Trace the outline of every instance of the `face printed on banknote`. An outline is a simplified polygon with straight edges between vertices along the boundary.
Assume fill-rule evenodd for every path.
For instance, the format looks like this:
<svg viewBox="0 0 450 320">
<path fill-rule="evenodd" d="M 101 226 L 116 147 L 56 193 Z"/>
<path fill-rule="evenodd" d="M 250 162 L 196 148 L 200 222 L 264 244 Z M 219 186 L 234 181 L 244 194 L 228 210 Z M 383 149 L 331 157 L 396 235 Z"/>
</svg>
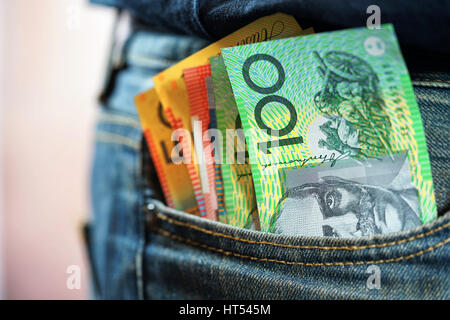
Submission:
<svg viewBox="0 0 450 320">
<path fill-rule="evenodd" d="M 327 165 L 311 168 L 292 169 L 287 172 L 288 182 L 288 193 L 279 203 L 279 214 L 273 217 L 270 230 L 275 233 L 310 236 L 351 237 L 371 236 L 378 234 L 385 234 L 410 229 L 420 224 L 417 191 L 411 181 L 406 154 L 393 155 L 394 161 L 389 157 L 369 159 L 359 163 L 352 160 L 344 160 L 336 163 L 333 167 Z"/>
</svg>

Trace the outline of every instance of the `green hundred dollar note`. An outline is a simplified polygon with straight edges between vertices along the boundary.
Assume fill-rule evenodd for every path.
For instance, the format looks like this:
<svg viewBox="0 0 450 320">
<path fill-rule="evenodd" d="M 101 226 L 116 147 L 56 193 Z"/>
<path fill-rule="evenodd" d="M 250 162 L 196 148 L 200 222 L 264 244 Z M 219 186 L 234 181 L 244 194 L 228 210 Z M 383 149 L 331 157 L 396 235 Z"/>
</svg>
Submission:
<svg viewBox="0 0 450 320">
<path fill-rule="evenodd" d="M 408 73 L 392 25 L 384 25 L 378 31 L 361 28 L 286 39 L 223 49 L 222 52 L 246 136 L 262 231 L 296 234 L 292 227 L 287 233 L 281 226 L 310 223 L 309 212 L 320 213 L 322 220 L 338 216 L 352 215 L 355 219 L 345 219 L 339 223 L 354 223 L 349 232 L 336 232 L 339 228 L 322 232 L 325 235 L 343 236 L 350 234 L 361 236 L 403 230 L 413 225 L 404 212 L 416 212 L 418 221 L 425 223 L 434 219 L 437 215 L 429 160 L 421 118 Z M 406 156 L 407 170 L 391 170 L 389 179 L 357 178 L 349 174 L 353 169 L 347 162 L 339 174 L 333 173 L 331 179 L 327 170 L 313 173 L 317 181 L 299 179 L 288 182 L 288 169 L 293 168 L 297 171 L 310 167 L 331 168 L 341 161 L 349 161 L 367 173 L 377 169 L 381 176 L 388 160 L 394 168 L 402 168 L 401 154 Z M 287 206 L 289 196 L 310 197 L 309 207 L 297 206 L 297 210 L 293 210 L 292 200 Z M 395 175 L 404 176 L 406 171 L 411 181 L 401 191 Z M 407 201 L 404 194 L 416 193 L 416 204 Z M 401 210 L 402 206 L 407 204 L 419 210 Z M 312 234 L 302 229 L 297 234 Z M 370 222 L 372 227 L 361 227 Z"/>
<path fill-rule="evenodd" d="M 259 230 L 259 218 L 257 212 L 256 200 L 251 172 L 251 167 L 248 161 L 248 154 L 242 129 L 241 122 L 224 62 L 222 56 L 210 57 L 211 73 L 211 77 L 215 99 L 216 108 L 217 128 L 222 133 L 222 142 L 223 148 L 221 149 L 222 165 L 222 175 L 224 186 L 225 196 L 226 218 L 227 223 L 236 226 L 249 228 L 253 225 L 255 229 Z"/>
</svg>

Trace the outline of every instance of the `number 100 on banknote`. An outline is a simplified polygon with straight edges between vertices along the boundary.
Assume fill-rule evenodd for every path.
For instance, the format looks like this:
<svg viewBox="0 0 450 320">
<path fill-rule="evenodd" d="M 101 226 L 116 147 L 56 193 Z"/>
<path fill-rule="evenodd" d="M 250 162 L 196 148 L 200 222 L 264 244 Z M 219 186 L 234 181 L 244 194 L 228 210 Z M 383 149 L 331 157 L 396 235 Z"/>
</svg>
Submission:
<svg viewBox="0 0 450 320">
<path fill-rule="evenodd" d="M 276 231 L 277 221 L 290 196 L 299 190 L 319 186 L 322 180 L 328 182 L 327 189 L 332 181 L 354 181 L 362 191 L 351 193 L 349 187 L 338 189 L 333 195 L 318 192 L 313 196 L 335 217 L 352 210 L 360 225 L 363 219 L 354 204 L 363 190 L 367 199 L 368 190 L 385 190 L 378 198 L 389 193 L 400 194 L 401 185 L 399 175 L 404 178 L 404 172 L 408 172 L 407 184 L 413 186 L 417 201 L 417 219 L 424 224 L 437 216 L 429 160 L 421 118 L 407 69 L 401 54 L 392 25 L 384 25 L 378 31 L 360 28 L 285 39 L 222 49 L 223 55 L 247 141 L 262 231 Z M 402 221 L 393 223 L 392 208 L 405 200 L 400 196 L 393 197 L 388 204 L 373 203 L 373 211 L 379 213 L 374 219 L 390 221 L 392 231 L 401 230 Z M 314 175 L 319 181 L 311 181 L 311 175 L 302 183 L 301 175 L 290 175 L 289 170 L 299 171 L 315 167 Z M 384 177 L 386 168 L 405 168 L 391 179 L 374 177 L 374 172 Z M 341 170 L 335 170 L 336 177 L 332 179 L 326 176 L 340 161 L 346 161 Z M 383 233 L 381 227 L 359 231 L 363 235 Z M 356 172 L 370 172 L 370 178 L 351 176 Z M 297 208 L 306 215 L 314 208 Z M 288 176 L 296 176 L 294 185 Z M 401 165 L 400 159 L 405 159 L 406 166 Z M 410 194 L 411 187 L 404 187 Z"/>
</svg>

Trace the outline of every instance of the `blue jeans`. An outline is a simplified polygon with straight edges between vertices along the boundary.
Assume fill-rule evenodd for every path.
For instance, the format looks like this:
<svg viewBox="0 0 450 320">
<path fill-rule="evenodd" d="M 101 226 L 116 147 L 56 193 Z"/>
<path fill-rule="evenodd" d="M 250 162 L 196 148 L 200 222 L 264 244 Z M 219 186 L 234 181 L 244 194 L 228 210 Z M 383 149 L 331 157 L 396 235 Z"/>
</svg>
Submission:
<svg viewBox="0 0 450 320">
<path fill-rule="evenodd" d="M 189 37 L 142 32 L 132 36 L 126 51 L 127 68 L 119 73 L 114 91 L 101 111 L 97 127 L 91 189 L 93 214 L 88 245 L 91 260 L 96 298 L 104 299 L 223 299 L 340 299 L 344 298 L 371 299 L 450 298 L 450 254 L 448 245 L 450 225 L 449 200 L 449 180 L 450 163 L 449 146 L 450 130 L 449 126 L 450 76 L 444 73 L 424 74 L 412 74 L 413 83 L 424 121 L 440 217 L 431 223 L 407 232 L 361 239 L 339 239 L 284 236 L 246 230 L 203 219 L 170 209 L 163 205 L 150 158 L 144 142 L 133 99 L 135 95 L 153 86 L 152 75 L 205 46 L 205 41 Z"/>
<path fill-rule="evenodd" d="M 448 12 L 450 12 L 450 2 L 443 0 L 430 2 L 403 0 L 392 1 L 388 0 L 350 0 L 344 1 L 322 0 L 190 0 L 183 1 L 176 0 L 89 0 L 93 3 L 113 6 L 128 10 L 143 23 L 159 28 L 163 28 L 180 33 L 196 35 L 213 40 L 217 40 L 258 18 L 278 12 L 290 14 L 298 21 L 303 28 L 314 27 L 317 32 L 336 30 L 354 27 L 361 27 L 369 16 L 366 11 L 369 6 L 375 4 L 380 7 L 382 23 L 393 23 L 402 49 L 409 48 L 408 56 L 413 53 L 430 51 L 441 54 L 441 61 L 445 61 L 450 51 L 450 45 L 447 28 L 441 27 L 448 24 Z M 436 62 L 436 59 L 424 62 Z M 446 67 L 441 63 L 441 70 Z"/>
</svg>

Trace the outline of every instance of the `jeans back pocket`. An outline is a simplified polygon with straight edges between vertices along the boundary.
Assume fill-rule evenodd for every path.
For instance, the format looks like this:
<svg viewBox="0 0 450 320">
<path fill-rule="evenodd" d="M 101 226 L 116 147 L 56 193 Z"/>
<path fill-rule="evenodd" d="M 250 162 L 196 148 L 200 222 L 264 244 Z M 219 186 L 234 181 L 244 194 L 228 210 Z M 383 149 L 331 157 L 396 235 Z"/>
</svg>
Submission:
<svg viewBox="0 0 450 320">
<path fill-rule="evenodd" d="M 164 299 L 171 298 L 203 299 L 417 299 L 450 298 L 448 273 L 449 259 L 448 247 L 450 222 L 450 212 L 431 223 L 409 231 L 395 234 L 354 239 L 345 239 L 285 236 L 241 229 L 185 214 L 169 208 L 157 201 L 149 202 L 148 225 L 149 241 L 145 248 L 145 293 L 148 298 Z"/>
</svg>

